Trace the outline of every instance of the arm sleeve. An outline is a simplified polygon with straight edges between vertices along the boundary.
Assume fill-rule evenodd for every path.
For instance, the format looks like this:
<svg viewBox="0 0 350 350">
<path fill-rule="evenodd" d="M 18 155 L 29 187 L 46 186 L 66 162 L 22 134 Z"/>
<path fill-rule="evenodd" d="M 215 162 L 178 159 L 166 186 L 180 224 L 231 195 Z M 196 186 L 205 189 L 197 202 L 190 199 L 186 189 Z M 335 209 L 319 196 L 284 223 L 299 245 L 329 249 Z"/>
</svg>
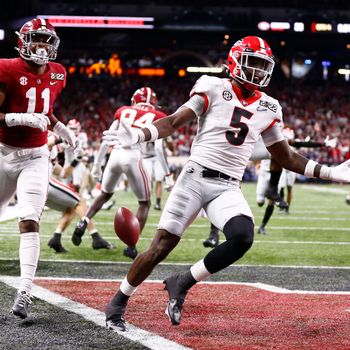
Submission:
<svg viewBox="0 0 350 350">
<path fill-rule="evenodd" d="M 196 115 L 198 117 L 202 115 L 205 109 L 205 100 L 202 95 L 196 94 L 195 94 L 184 104 L 178 109 L 180 109 L 186 107 L 191 109 Z"/>
<path fill-rule="evenodd" d="M 170 173 L 169 169 L 165 155 L 163 145 L 163 139 L 158 139 L 154 141 L 155 147 L 155 153 L 161 165 L 163 170 L 166 175 Z"/>
<path fill-rule="evenodd" d="M 279 126 L 277 122 L 276 124 L 273 125 L 273 126 L 262 133 L 261 136 L 263 140 L 266 147 L 268 147 L 272 145 L 285 139 L 282 133 L 280 125 Z"/>
</svg>

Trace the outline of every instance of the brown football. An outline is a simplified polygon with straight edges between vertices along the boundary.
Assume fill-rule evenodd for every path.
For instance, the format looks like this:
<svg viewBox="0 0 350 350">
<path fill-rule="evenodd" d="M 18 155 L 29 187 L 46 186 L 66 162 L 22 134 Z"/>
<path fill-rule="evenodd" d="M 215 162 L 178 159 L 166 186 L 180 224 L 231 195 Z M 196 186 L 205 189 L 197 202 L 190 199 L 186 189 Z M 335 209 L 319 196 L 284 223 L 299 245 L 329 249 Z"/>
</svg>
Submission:
<svg viewBox="0 0 350 350">
<path fill-rule="evenodd" d="M 128 246 L 135 246 L 138 241 L 140 234 L 140 225 L 138 220 L 136 216 L 129 209 L 124 207 L 120 207 L 117 211 L 114 218 L 114 227 L 116 235 Z"/>
</svg>

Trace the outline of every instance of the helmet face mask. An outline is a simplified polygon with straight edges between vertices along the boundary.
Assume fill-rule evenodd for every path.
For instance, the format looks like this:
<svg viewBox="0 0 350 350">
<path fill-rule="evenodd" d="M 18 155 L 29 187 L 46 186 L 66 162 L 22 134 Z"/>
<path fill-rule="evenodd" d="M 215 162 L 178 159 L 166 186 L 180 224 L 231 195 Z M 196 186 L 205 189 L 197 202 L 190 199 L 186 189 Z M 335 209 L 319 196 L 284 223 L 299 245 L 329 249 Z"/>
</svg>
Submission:
<svg viewBox="0 0 350 350">
<path fill-rule="evenodd" d="M 133 106 L 139 104 L 148 105 L 154 108 L 158 107 L 158 101 L 157 96 L 153 89 L 152 89 L 148 87 L 142 87 L 135 91 L 131 99 L 131 103 Z"/>
<path fill-rule="evenodd" d="M 56 59 L 60 41 L 53 26 L 44 19 L 36 18 L 23 25 L 19 32 L 15 32 L 18 36 L 18 47 L 16 48 L 19 52 L 20 56 L 27 61 L 31 61 L 38 65 L 44 65 L 51 61 Z"/>
<path fill-rule="evenodd" d="M 275 63 L 272 54 L 272 52 L 267 42 L 258 37 L 246 37 L 234 44 L 229 53 L 226 67 L 229 71 L 230 76 L 249 89 L 256 89 L 268 86 L 271 78 Z"/>
</svg>

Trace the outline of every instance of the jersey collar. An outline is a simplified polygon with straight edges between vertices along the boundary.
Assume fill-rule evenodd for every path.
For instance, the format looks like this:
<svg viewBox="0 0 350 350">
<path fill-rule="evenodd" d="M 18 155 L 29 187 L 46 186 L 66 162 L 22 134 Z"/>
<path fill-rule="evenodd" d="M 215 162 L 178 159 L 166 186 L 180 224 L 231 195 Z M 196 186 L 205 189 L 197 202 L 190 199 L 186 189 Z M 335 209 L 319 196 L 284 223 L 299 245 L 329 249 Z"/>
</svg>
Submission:
<svg viewBox="0 0 350 350">
<path fill-rule="evenodd" d="M 243 106 L 247 106 L 253 103 L 259 99 L 261 98 L 261 92 L 257 90 L 255 91 L 254 95 L 253 95 L 246 99 L 243 96 L 241 90 L 230 81 L 232 88 L 235 94 Z"/>
</svg>

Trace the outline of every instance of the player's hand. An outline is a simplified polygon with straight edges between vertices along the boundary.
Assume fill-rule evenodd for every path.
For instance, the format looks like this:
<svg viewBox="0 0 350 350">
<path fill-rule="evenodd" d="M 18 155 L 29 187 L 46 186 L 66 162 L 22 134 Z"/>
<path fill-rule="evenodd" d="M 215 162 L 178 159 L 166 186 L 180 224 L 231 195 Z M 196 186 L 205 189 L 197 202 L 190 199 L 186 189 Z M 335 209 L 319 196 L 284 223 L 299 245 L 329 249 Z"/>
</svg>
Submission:
<svg viewBox="0 0 350 350">
<path fill-rule="evenodd" d="M 338 140 L 339 139 L 335 138 L 330 139 L 328 135 L 324 141 L 324 145 L 327 147 L 331 147 L 332 148 L 336 147 L 336 145 Z"/>
<path fill-rule="evenodd" d="M 5 115 L 5 119 L 6 125 L 10 127 L 17 126 L 27 126 L 33 128 L 37 128 L 44 132 L 50 124 L 50 120 L 49 119 L 46 115 L 38 113 L 8 113 L 6 114 Z"/>
<path fill-rule="evenodd" d="M 350 182 L 350 159 L 346 161 L 335 167 L 331 167 L 323 166 L 321 168 L 320 177 L 324 179 L 340 182 Z"/>
<path fill-rule="evenodd" d="M 123 147 L 130 146 L 140 142 L 143 142 L 144 138 L 144 132 L 139 129 L 134 128 L 128 123 L 122 120 L 118 129 L 119 130 L 107 130 L 103 132 L 103 136 L 102 138 L 107 144 L 111 146 L 120 145 Z"/>
<path fill-rule="evenodd" d="M 100 165 L 94 164 L 91 171 L 91 175 L 95 181 L 97 181 L 101 178 L 102 174 L 102 170 Z"/>
<path fill-rule="evenodd" d="M 167 174 L 164 179 L 165 183 L 164 189 L 169 192 L 171 191 L 174 186 L 174 182 L 173 175 L 171 174 Z"/>
</svg>

